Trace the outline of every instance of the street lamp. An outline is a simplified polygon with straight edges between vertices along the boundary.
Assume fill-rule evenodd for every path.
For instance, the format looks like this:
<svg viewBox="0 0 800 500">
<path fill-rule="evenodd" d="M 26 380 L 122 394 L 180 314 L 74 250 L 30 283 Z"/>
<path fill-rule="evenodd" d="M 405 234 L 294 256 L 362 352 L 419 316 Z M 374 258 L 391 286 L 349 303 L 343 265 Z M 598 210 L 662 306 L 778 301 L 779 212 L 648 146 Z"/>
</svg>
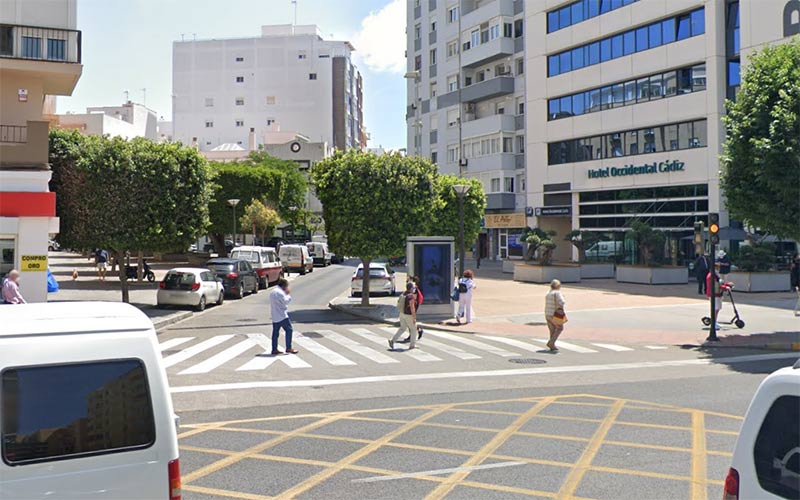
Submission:
<svg viewBox="0 0 800 500">
<path fill-rule="evenodd" d="M 464 228 L 464 198 L 471 186 L 464 184 L 457 184 L 452 186 L 454 191 L 458 198 L 459 220 L 459 277 L 463 276 L 464 272 L 465 245 Z"/>
<path fill-rule="evenodd" d="M 236 206 L 240 203 L 240 199 L 228 199 L 227 202 L 232 208 L 233 210 L 233 241 L 235 247 L 236 241 Z"/>
</svg>

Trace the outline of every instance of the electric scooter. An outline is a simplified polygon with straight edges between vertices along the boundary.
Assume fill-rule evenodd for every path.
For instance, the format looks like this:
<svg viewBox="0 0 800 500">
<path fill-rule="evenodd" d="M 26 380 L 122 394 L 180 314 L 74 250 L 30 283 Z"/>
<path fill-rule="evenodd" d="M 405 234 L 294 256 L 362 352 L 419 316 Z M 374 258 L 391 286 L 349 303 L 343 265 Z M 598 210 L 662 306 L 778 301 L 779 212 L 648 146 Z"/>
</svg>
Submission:
<svg viewBox="0 0 800 500">
<path fill-rule="evenodd" d="M 741 319 L 734 300 L 732 292 L 734 285 L 732 282 L 722 283 L 721 287 L 724 294 L 727 294 L 734 312 L 734 315 L 730 321 L 722 321 L 717 318 L 717 322 L 722 324 L 735 325 L 738 329 L 744 328 L 745 322 Z M 711 322 L 711 317 L 706 316 L 701 319 L 704 326 L 710 326 Z M 718 297 L 720 301 L 723 297 Z"/>
</svg>

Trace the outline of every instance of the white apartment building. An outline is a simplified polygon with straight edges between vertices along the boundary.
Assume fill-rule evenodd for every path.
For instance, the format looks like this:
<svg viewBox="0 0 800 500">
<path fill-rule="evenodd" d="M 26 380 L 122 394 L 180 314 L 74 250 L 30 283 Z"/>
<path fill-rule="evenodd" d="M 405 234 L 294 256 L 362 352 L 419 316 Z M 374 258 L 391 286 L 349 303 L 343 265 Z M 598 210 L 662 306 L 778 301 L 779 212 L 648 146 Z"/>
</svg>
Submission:
<svg viewBox="0 0 800 500">
<path fill-rule="evenodd" d="M 266 131 L 285 130 L 298 131 L 313 141 L 326 142 L 339 149 L 362 148 L 366 146 L 366 136 L 363 123 L 361 75 L 351 61 L 352 46 L 348 41 L 324 41 L 317 26 L 263 25 L 261 36 L 248 38 L 176 41 L 173 45 L 173 134 L 175 140 L 188 144 L 196 144 L 202 152 L 228 142 L 246 147 L 250 129 L 260 138 Z"/>
<path fill-rule="evenodd" d="M 522 257 L 522 247 L 515 238 L 525 227 L 526 192 L 525 149 L 525 115 L 524 4 L 522 0 L 409 0 L 407 16 L 407 128 L 407 154 L 429 157 L 442 172 L 480 179 L 487 195 L 485 227 L 476 246 L 483 258 Z"/>
<path fill-rule="evenodd" d="M 87 108 L 85 113 L 68 113 L 55 115 L 57 126 L 64 129 L 76 129 L 86 134 L 93 135 L 108 135 L 112 137 L 121 137 L 125 139 L 131 139 L 135 137 L 143 137 L 153 140 L 158 140 L 157 117 L 156 113 L 143 105 L 129 101 L 120 106 L 94 107 Z"/>
<path fill-rule="evenodd" d="M 607 240 L 624 241 L 624 233 L 635 218 L 668 232 L 670 253 L 675 262 L 684 263 L 695 255 L 691 237 L 694 221 L 706 221 L 709 212 L 720 212 L 723 246 L 735 244 L 738 222 L 729 220 L 719 182 L 719 159 L 726 133 L 722 122 L 725 98 L 735 98 L 739 85 L 740 65 L 754 49 L 768 43 L 779 43 L 800 32 L 800 2 L 793 0 L 738 1 L 734 0 L 527 0 L 526 5 L 527 135 L 528 205 L 535 210 L 529 224 L 557 231 L 557 241 L 573 229 L 595 231 Z M 563 261 L 575 256 L 570 245 L 560 244 L 554 257 Z M 621 244 L 623 261 L 634 261 L 636 250 L 630 242 Z"/>
</svg>

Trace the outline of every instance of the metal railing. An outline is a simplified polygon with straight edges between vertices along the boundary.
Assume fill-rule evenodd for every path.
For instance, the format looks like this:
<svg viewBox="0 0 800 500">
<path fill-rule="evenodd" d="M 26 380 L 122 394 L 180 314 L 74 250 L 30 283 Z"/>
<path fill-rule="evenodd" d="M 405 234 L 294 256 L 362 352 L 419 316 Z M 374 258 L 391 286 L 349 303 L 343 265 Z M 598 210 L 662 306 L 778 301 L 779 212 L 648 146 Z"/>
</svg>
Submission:
<svg viewBox="0 0 800 500">
<path fill-rule="evenodd" d="M 27 126 L 5 125 L 0 125 L 0 143 L 27 143 Z"/>
<path fill-rule="evenodd" d="M 0 57 L 9 58 L 70 63 L 81 63 L 81 32 L 77 30 L 17 25 L 0 24 Z"/>
</svg>

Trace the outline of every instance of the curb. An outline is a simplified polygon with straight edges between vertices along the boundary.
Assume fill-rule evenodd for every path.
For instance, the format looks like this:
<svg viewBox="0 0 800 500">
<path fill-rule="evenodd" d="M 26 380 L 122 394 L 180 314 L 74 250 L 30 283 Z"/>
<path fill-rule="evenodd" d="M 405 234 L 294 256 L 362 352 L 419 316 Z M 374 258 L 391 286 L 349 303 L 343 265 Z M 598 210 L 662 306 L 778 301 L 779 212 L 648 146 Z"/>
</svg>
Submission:
<svg viewBox="0 0 800 500">
<path fill-rule="evenodd" d="M 330 301 L 328 305 L 329 309 L 356 317 L 369 320 L 375 322 L 387 324 L 393 326 L 399 326 L 399 320 L 394 320 L 387 318 L 379 318 L 367 312 L 362 312 L 352 308 L 344 307 L 338 304 L 335 304 Z"/>
<path fill-rule="evenodd" d="M 693 348 L 737 348 L 754 349 L 791 351 L 800 352 L 800 342 L 785 342 L 763 343 L 752 343 L 731 345 L 729 344 L 722 344 L 710 342 L 705 342 L 701 344 L 684 344 L 680 347 Z"/>
<path fill-rule="evenodd" d="M 182 311 L 164 318 L 160 318 L 156 320 L 150 319 L 153 323 L 154 327 L 158 334 L 160 329 L 161 330 L 166 327 L 189 318 L 193 316 L 194 313 L 190 311 Z"/>
</svg>

